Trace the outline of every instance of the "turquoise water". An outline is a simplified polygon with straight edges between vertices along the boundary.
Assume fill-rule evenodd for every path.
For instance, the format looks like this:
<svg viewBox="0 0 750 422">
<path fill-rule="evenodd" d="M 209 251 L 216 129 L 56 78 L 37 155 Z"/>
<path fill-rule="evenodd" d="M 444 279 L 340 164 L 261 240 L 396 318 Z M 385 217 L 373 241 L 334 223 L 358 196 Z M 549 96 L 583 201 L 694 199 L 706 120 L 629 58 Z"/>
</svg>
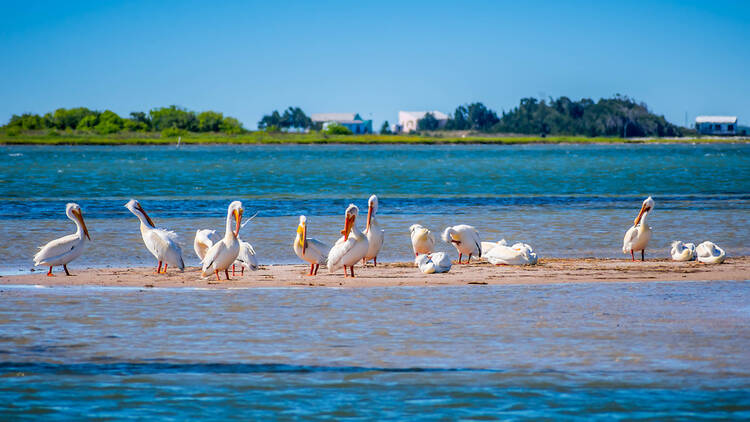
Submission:
<svg viewBox="0 0 750 422">
<path fill-rule="evenodd" d="M 655 231 L 648 257 L 666 257 L 671 240 L 699 242 L 710 239 L 733 255 L 750 255 L 747 239 L 750 235 L 750 145 L 541 145 L 519 146 L 466 145 L 429 146 L 411 145 L 357 145 L 185 146 L 50 147 L 30 146 L 1 146 L 0 153 L 5 163 L 0 169 L 0 233 L 11 242 L 0 242 L 3 259 L 0 272 L 28 272 L 36 246 L 73 230 L 63 213 L 66 201 L 80 202 L 95 244 L 72 266 L 152 265 L 152 259 L 142 246 L 137 221 L 122 205 L 131 197 L 137 198 L 159 225 L 180 233 L 187 264 L 199 264 L 192 251 L 193 234 L 201 227 L 223 230 L 227 204 L 235 198 L 244 201 L 248 216 L 257 211 L 260 215 L 240 233 L 255 246 L 262 264 L 298 262 L 291 247 L 299 214 L 308 214 L 311 235 L 331 243 L 339 236 L 343 211 L 351 201 L 366 209 L 366 200 L 372 192 L 380 196 L 380 221 L 387 233 L 380 261 L 402 261 L 410 258 L 408 227 L 417 222 L 437 231 L 450 224 L 467 223 L 477 227 L 485 240 L 523 241 L 532 245 L 540 256 L 567 257 L 585 256 L 622 257 L 621 240 L 647 195 L 653 195 L 657 205 L 650 222 Z M 453 253 L 447 245 L 438 246 Z"/>
<path fill-rule="evenodd" d="M 155 417 L 177 420 L 200 418 L 253 420 L 286 419 L 408 420 L 463 419 L 651 419 L 750 419 L 750 282 L 703 282 L 519 286 L 478 286 L 427 288 L 193 290 L 189 289 L 65 288 L 0 287 L 0 420 L 115 419 Z"/>
</svg>

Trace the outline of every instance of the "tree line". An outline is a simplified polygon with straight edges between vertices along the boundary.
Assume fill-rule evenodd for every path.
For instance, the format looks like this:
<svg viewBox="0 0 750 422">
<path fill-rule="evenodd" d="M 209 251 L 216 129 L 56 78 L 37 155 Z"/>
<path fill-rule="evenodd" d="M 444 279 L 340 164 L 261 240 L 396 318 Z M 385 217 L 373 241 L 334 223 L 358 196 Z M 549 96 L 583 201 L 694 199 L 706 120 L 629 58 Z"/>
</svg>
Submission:
<svg viewBox="0 0 750 422">
<path fill-rule="evenodd" d="M 608 99 L 600 99 L 598 103 L 586 98 L 574 101 L 565 96 L 547 101 L 534 98 L 522 98 L 519 105 L 508 112 L 503 112 L 501 116 L 481 103 L 474 103 L 458 106 L 445 125 L 443 130 L 469 130 L 493 133 L 507 133 L 551 135 L 615 136 L 630 137 L 653 136 L 682 136 L 684 129 L 670 123 L 662 116 L 651 113 L 646 104 L 618 94 Z M 439 129 L 439 121 L 429 112 L 418 122 L 417 129 L 421 131 L 431 131 Z"/>
<path fill-rule="evenodd" d="M 81 107 L 67 109 L 61 108 L 43 115 L 28 113 L 20 115 L 13 115 L 5 128 L 25 131 L 45 129 L 68 130 L 91 132 L 102 135 L 118 133 L 122 131 L 143 132 L 183 131 L 188 132 L 222 132 L 230 134 L 237 134 L 245 131 L 237 118 L 226 116 L 219 112 L 211 111 L 195 112 L 173 105 L 168 107 L 155 108 L 147 112 L 131 112 L 129 117 L 124 118 L 109 110 L 99 111 Z"/>
</svg>

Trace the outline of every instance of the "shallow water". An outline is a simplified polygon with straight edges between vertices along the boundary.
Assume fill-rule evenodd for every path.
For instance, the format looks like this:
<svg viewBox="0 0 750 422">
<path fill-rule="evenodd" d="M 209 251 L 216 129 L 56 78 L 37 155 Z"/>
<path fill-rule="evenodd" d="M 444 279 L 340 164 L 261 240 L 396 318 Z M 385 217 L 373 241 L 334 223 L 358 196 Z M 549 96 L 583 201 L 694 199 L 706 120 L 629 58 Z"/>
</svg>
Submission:
<svg viewBox="0 0 750 422">
<path fill-rule="evenodd" d="M 423 145 L 301 145 L 187 146 L 1 146 L 0 193 L 1 273 L 28 271 L 36 247 L 53 238 L 73 231 L 73 225 L 64 216 L 65 202 L 74 201 L 81 203 L 94 242 L 72 267 L 89 266 L 151 265 L 153 260 L 141 243 L 137 220 L 122 205 L 131 197 L 138 198 L 159 226 L 173 229 L 181 236 L 186 263 L 197 266 L 198 261 L 192 250 L 193 235 L 198 227 L 223 230 L 227 204 L 234 198 L 244 201 L 247 217 L 258 210 L 259 216 L 240 233 L 255 246 L 262 264 L 298 262 L 291 248 L 299 213 L 309 215 L 309 235 L 333 243 L 343 224 L 343 210 L 352 201 L 365 213 L 367 199 L 372 192 L 380 196 L 379 220 L 386 230 L 386 241 L 380 261 L 402 261 L 411 257 L 407 227 L 417 222 L 438 231 L 449 224 L 475 224 L 485 240 L 523 241 L 532 245 L 541 257 L 621 257 L 622 236 L 636 215 L 645 196 L 652 194 L 657 203 L 650 222 L 655 231 L 648 256 L 667 257 L 669 243 L 674 239 L 697 242 L 710 239 L 726 249 L 729 255 L 750 255 L 750 152 L 750 145 L 718 145 L 532 145 L 518 146 L 466 145 L 427 146 Z"/>
<path fill-rule="evenodd" d="M 179 419 L 200 417 L 268 420 L 272 418 L 403 419 L 511 418 L 630 419 L 750 418 L 750 282 L 701 282 L 416 288 L 193 290 L 188 289 L 64 288 L 0 287 L 0 419 L 138 418 L 146 416 Z"/>
</svg>

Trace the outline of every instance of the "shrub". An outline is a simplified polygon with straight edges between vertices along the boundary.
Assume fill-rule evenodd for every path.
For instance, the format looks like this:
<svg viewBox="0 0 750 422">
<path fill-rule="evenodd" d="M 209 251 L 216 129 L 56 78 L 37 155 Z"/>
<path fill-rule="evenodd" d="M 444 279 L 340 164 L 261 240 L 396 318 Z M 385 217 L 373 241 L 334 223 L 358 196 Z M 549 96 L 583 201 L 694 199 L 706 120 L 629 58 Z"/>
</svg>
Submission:
<svg viewBox="0 0 750 422">
<path fill-rule="evenodd" d="M 116 124 L 110 121 L 103 121 L 95 127 L 95 130 L 98 134 L 103 135 L 109 134 L 116 133 L 120 131 L 120 127 Z"/>
<path fill-rule="evenodd" d="M 239 134 L 243 131 L 241 123 L 236 119 L 232 117 L 225 117 L 222 122 L 220 126 L 221 131 L 228 134 Z"/>
<path fill-rule="evenodd" d="M 60 134 L 57 130 L 53 129 L 50 129 L 47 133 L 46 135 L 50 137 L 59 137 L 60 135 Z"/>
<path fill-rule="evenodd" d="M 161 137 L 174 137 L 183 136 L 187 134 L 187 131 L 185 130 L 174 127 L 169 128 L 165 129 L 161 132 Z"/>
<path fill-rule="evenodd" d="M 327 134 L 334 135 L 350 135 L 353 133 L 348 128 L 339 124 L 331 124 L 326 128 L 324 132 Z"/>
<path fill-rule="evenodd" d="M 7 136 L 11 136 L 11 137 L 19 135 L 21 132 L 21 130 L 17 127 L 10 127 L 5 132 Z"/>
</svg>

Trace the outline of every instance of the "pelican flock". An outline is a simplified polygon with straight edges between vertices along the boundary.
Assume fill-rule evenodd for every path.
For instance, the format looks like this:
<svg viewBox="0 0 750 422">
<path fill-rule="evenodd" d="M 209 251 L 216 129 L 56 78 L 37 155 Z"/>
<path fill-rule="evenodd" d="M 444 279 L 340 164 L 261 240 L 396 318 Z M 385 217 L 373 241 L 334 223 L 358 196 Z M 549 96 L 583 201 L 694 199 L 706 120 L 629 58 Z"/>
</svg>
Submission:
<svg viewBox="0 0 750 422">
<path fill-rule="evenodd" d="M 345 214 L 345 222 L 341 237 L 337 241 L 331 249 L 328 256 L 327 265 L 329 272 L 333 273 L 343 266 L 346 278 L 350 275 L 346 272 L 349 267 L 351 277 L 355 277 L 354 272 L 354 265 L 365 257 L 369 248 L 368 238 L 356 227 L 356 220 L 359 210 L 356 205 L 350 204 L 347 208 Z"/>
<path fill-rule="evenodd" d="M 635 219 L 632 227 L 628 229 L 623 240 L 623 253 L 630 253 L 632 261 L 635 261 L 634 252 L 641 251 L 641 260 L 645 262 L 645 250 L 652 236 L 652 229 L 648 224 L 648 218 L 651 211 L 653 210 L 655 203 L 650 196 L 643 201 L 640 211 Z"/>
<path fill-rule="evenodd" d="M 330 248 L 322 242 L 316 239 L 307 237 L 307 217 L 302 214 L 299 218 L 299 222 L 296 235 L 293 246 L 293 250 L 298 257 L 306 262 L 310 263 L 310 269 L 309 276 L 316 275 L 320 264 L 326 264 Z"/>
<path fill-rule="evenodd" d="M 378 209 L 378 197 L 372 194 L 368 200 L 368 210 L 364 232 L 357 227 L 358 207 L 352 203 L 346 208 L 344 227 L 339 238 L 330 249 L 324 242 L 308 237 L 308 221 L 306 216 L 300 215 L 293 246 L 294 253 L 302 260 L 310 264 L 309 276 L 317 275 L 320 264 L 326 264 L 331 274 L 343 267 L 345 277 L 354 277 L 354 267 L 360 260 L 364 266 L 371 259 L 375 267 L 384 243 L 384 232 L 376 216 Z M 242 276 L 245 270 L 259 270 L 257 255 L 251 244 L 239 238 L 239 232 L 254 216 L 242 224 L 243 206 L 240 201 L 232 201 L 227 208 L 225 233 L 223 237 L 215 230 L 197 229 L 194 240 L 194 250 L 201 262 L 201 275 L 205 277 L 212 272 L 220 280 L 219 272 L 223 271 L 229 281 L 228 267 L 235 275 L 235 266 L 240 264 Z M 445 227 L 441 235 L 443 241 L 454 246 L 458 254 L 458 264 L 469 264 L 472 257 L 483 258 L 496 265 L 535 265 L 539 258 L 530 245 L 520 242 L 509 246 L 504 239 L 497 242 L 482 242 L 477 228 L 464 224 Z M 157 227 L 138 200 L 132 199 L 124 206 L 139 219 L 142 239 L 147 249 L 157 260 L 156 273 L 165 274 L 169 266 L 184 270 L 182 251 L 175 232 Z M 66 275 L 70 275 L 66 265 L 83 253 L 85 242 L 91 240 L 79 204 L 69 203 L 66 207 L 66 216 L 76 224 L 77 229 L 75 233 L 50 241 L 33 256 L 35 266 L 49 266 L 48 276 L 52 276 L 53 266 L 62 265 Z M 419 224 L 413 224 L 408 228 L 416 266 L 425 274 L 447 272 L 452 267 L 446 252 L 435 252 L 435 236 L 428 228 Z M 632 226 L 627 231 L 623 240 L 623 253 L 631 253 L 631 260 L 635 261 L 635 252 L 641 251 L 641 260 L 645 260 L 645 251 L 652 237 L 652 229 L 648 224 L 656 202 L 650 196 L 644 200 Z M 724 262 L 727 253 L 709 240 L 698 245 L 674 241 L 669 252 L 674 261 L 687 261 L 696 260 L 702 263 L 715 264 Z M 463 262 L 464 254 L 468 258 Z"/>
<path fill-rule="evenodd" d="M 54 266 L 62 265 L 66 275 L 71 276 L 66 265 L 80 256 L 84 249 L 86 239 L 91 240 L 79 205 L 75 203 L 68 203 L 66 206 L 66 216 L 75 223 L 77 229 L 75 233 L 53 240 L 44 245 L 34 257 L 34 266 L 49 266 L 49 270 L 47 276 L 53 276 L 52 270 Z"/>
<path fill-rule="evenodd" d="M 176 233 L 168 230 L 157 228 L 154 223 L 137 200 L 132 199 L 124 206 L 140 220 L 140 229 L 143 241 L 149 252 L 158 260 L 157 273 L 166 273 L 168 265 L 176 266 L 180 271 L 184 270 L 184 263 L 181 250 Z M 164 264 L 164 268 L 162 272 L 162 264 Z"/>
<path fill-rule="evenodd" d="M 206 252 L 202 262 L 202 276 L 205 277 L 207 273 L 213 272 L 218 280 L 220 280 L 219 271 L 224 271 L 226 279 L 229 280 L 228 268 L 233 265 L 239 255 L 240 249 L 240 243 L 238 236 L 244 210 L 241 201 L 233 201 L 229 206 L 227 211 L 225 233 L 224 237 L 212 245 Z M 236 230 L 232 226 L 232 220 L 234 217 Z"/>
</svg>

